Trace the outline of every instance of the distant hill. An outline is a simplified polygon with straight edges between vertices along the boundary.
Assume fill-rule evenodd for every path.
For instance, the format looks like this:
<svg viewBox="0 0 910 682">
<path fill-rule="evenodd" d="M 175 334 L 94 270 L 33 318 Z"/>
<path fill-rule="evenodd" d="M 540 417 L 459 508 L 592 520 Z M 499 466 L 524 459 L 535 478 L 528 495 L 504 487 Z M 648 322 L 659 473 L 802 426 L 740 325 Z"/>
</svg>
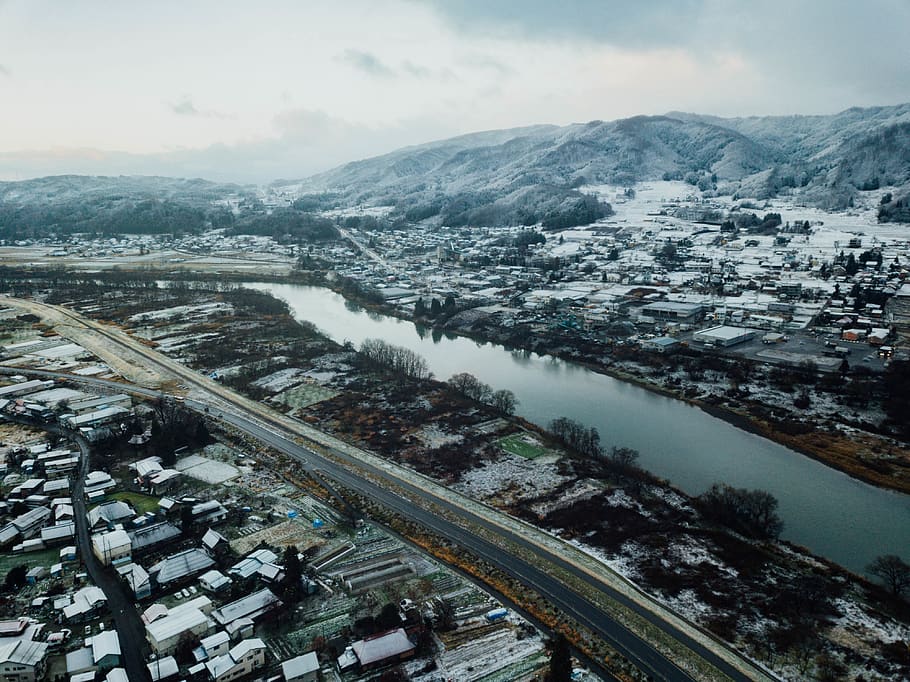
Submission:
<svg viewBox="0 0 910 682">
<path fill-rule="evenodd" d="M 402 220 L 433 220 L 450 224 L 501 224 L 564 223 L 609 209 L 593 207 L 577 189 L 585 185 L 607 183 L 623 185 L 651 179 L 684 179 L 704 190 L 761 199 L 784 193 L 801 193 L 806 203 L 832 209 L 847 208 L 857 192 L 893 185 L 902 195 L 910 186 L 910 104 L 850 110 L 828 116 L 755 117 L 730 119 L 681 113 L 563 126 L 539 126 L 481 133 L 405 148 L 385 155 L 348 164 L 301 181 L 279 183 L 298 194 L 330 192 L 343 204 L 394 204 L 394 216 Z"/>
<path fill-rule="evenodd" d="M 103 235 L 127 233 L 167 233 L 178 234 L 197 233 L 212 227 L 227 227 L 234 223 L 230 210 L 216 203 L 230 196 L 244 196 L 247 190 L 237 185 L 221 185 L 203 180 L 124 176 L 116 177 L 67 175 L 0 183 L 0 239 L 15 240 L 54 234 L 62 236 L 77 233 Z"/>
<path fill-rule="evenodd" d="M 797 195 L 803 203 L 836 210 L 850 207 L 859 192 L 887 188 L 893 199 L 882 204 L 881 220 L 910 221 L 910 103 L 897 106 L 847 110 L 834 115 L 723 118 L 678 112 L 562 126 L 543 125 L 476 133 L 410 147 L 370 159 L 353 162 L 303 180 L 273 182 L 271 187 L 295 199 L 292 205 L 268 211 L 255 187 L 160 177 L 60 176 L 0 184 L 0 240 L 16 240 L 50 235 L 144 233 L 192 234 L 221 227 L 232 233 L 264 234 L 288 242 L 332 239 L 337 235 L 332 222 L 318 215 L 323 209 L 364 205 L 394 206 L 386 221 L 397 225 L 420 223 L 457 226 L 542 224 L 548 230 L 587 224 L 612 213 L 609 205 L 586 193 L 584 187 L 596 184 L 628 185 L 653 179 L 680 179 L 709 194 L 761 199 L 783 194 Z"/>
<path fill-rule="evenodd" d="M 14 241 L 52 236 L 63 238 L 75 234 L 102 236 L 125 234 L 168 234 L 176 236 L 201 233 L 211 229 L 223 229 L 229 234 L 251 234 L 272 236 L 280 242 L 295 243 L 332 239 L 338 237 L 333 222 L 316 214 L 312 207 L 297 204 L 270 210 L 264 206 L 255 187 L 213 183 L 205 180 L 136 176 L 53 176 L 24 181 L 0 183 L 0 240 Z"/>
</svg>

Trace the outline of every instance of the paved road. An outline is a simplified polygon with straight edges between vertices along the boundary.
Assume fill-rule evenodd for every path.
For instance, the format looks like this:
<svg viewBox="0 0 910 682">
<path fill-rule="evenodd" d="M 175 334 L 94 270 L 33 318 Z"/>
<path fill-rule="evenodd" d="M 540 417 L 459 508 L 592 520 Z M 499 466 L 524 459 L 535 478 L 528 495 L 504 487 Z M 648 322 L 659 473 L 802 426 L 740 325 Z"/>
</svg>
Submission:
<svg viewBox="0 0 910 682">
<path fill-rule="evenodd" d="M 271 415 L 265 408 L 210 382 L 191 370 L 91 321 L 83 321 L 115 342 L 143 355 L 150 365 L 176 376 L 186 384 L 202 390 L 215 399 L 209 404 L 187 399 L 187 407 L 204 410 L 297 459 L 306 468 L 317 468 L 328 477 L 461 544 L 538 591 L 564 612 L 577 619 L 614 646 L 653 679 L 689 680 L 693 678 L 656 650 L 649 642 L 630 631 L 589 600 L 592 590 L 598 591 L 641 617 L 733 680 L 768 679 L 772 677 L 718 642 L 707 644 L 694 626 L 681 626 L 678 618 L 673 622 L 653 603 L 648 609 L 641 603 L 647 599 L 635 600 L 607 584 L 605 580 L 562 555 L 575 551 L 567 546 L 563 552 L 530 540 L 503 519 L 509 519 L 493 509 L 477 512 L 478 505 L 453 504 L 450 498 L 459 496 L 437 493 L 431 483 L 424 487 L 412 484 L 408 476 L 389 465 L 377 466 L 344 450 L 355 450 L 346 446 L 331 447 L 336 440 L 328 436 L 318 439 L 324 447 L 328 442 L 332 460 L 300 444 L 300 435 L 283 419 Z M 456 524 L 386 488 L 402 488 L 431 508 L 443 508 L 449 517 L 459 519 Z M 151 397 L 159 394 L 147 389 L 135 390 L 120 383 L 94 379 L 85 382 Z M 556 573 L 539 567 L 547 565 L 561 569 L 586 584 L 583 589 L 559 579 Z M 461 525 L 483 527 L 500 540 L 494 543 L 474 535 Z M 509 548 L 515 544 L 536 556 L 533 563 L 526 562 Z M 333 460 L 347 461 L 351 470 Z"/>
<path fill-rule="evenodd" d="M 90 539 L 84 493 L 84 479 L 89 469 L 90 447 L 83 437 L 52 425 L 43 425 L 44 429 L 75 440 L 81 451 L 80 469 L 71 483 L 71 492 L 76 528 L 76 541 L 79 553 L 91 579 L 105 594 L 121 647 L 121 660 L 130 681 L 152 682 L 145 660 L 148 649 L 145 637 L 145 629 L 140 616 L 135 607 L 132 594 L 113 569 L 102 565 L 93 554 Z"/>
</svg>

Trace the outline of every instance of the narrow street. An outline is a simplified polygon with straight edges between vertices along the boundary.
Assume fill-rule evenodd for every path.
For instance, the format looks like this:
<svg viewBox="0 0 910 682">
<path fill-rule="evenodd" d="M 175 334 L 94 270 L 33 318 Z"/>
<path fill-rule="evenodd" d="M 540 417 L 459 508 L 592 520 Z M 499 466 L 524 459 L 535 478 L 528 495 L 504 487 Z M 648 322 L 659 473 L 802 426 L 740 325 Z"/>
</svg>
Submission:
<svg viewBox="0 0 910 682">
<path fill-rule="evenodd" d="M 71 493 L 76 525 L 76 541 L 79 554 L 91 579 L 105 594 L 121 647 L 121 664 L 125 669 L 130 681 L 151 682 L 151 676 L 145 663 L 148 647 L 145 638 L 145 629 L 130 592 L 124 583 L 112 568 L 102 566 L 92 551 L 87 520 L 87 513 L 83 490 L 85 476 L 89 472 L 90 446 L 82 437 L 67 431 L 49 426 L 45 429 L 75 440 L 81 450 L 81 462 L 78 473 L 72 481 Z"/>
</svg>

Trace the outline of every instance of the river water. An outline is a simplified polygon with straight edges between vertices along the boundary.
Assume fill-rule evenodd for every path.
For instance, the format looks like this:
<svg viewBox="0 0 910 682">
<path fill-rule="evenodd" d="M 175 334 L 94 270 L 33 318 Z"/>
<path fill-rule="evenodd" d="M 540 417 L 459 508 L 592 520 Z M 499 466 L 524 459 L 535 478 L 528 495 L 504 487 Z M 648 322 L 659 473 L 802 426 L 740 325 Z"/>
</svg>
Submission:
<svg viewBox="0 0 910 682">
<path fill-rule="evenodd" d="M 859 573 L 877 555 L 891 553 L 910 559 L 910 496 L 879 489 L 856 480 L 792 450 L 735 427 L 692 406 L 562 360 L 420 329 L 411 322 L 364 311 L 326 288 L 270 283 L 246 284 L 286 300 L 297 319 L 309 321 L 338 342 L 348 340 L 358 346 L 366 338 L 379 338 L 423 355 L 435 377 L 444 380 L 459 372 L 470 372 L 495 389 L 512 389 L 519 401 L 517 414 L 544 427 L 555 417 L 566 416 L 598 429 L 605 447 L 624 446 L 640 451 L 640 465 L 695 496 L 715 482 L 770 491 L 779 501 L 779 512 L 786 525 L 781 536 Z"/>
</svg>

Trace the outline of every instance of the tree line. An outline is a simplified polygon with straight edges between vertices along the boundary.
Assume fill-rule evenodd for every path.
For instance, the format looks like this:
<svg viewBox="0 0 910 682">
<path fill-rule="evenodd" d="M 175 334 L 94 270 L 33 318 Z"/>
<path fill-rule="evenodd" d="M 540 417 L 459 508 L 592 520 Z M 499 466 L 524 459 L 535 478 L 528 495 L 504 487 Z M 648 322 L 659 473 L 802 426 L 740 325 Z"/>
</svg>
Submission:
<svg viewBox="0 0 910 682">
<path fill-rule="evenodd" d="M 481 381 L 471 373 L 460 373 L 452 376 L 447 383 L 454 391 L 470 399 L 489 405 L 499 412 L 505 415 L 512 415 L 518 405 L 518 401 L 513 392 L 506 389 L 494 391 L 491 386 Z"/>
<path fill-rule="evenodd" d="M 423 357 L 407 348 L 390 344 L 380 339 L 365 339 L 359 349 L 358 356 L 364 365 L 384 369 L 408 378 L 420 380 L 427 379 L 431 376 L 427 362 Z"/>
</svg>

